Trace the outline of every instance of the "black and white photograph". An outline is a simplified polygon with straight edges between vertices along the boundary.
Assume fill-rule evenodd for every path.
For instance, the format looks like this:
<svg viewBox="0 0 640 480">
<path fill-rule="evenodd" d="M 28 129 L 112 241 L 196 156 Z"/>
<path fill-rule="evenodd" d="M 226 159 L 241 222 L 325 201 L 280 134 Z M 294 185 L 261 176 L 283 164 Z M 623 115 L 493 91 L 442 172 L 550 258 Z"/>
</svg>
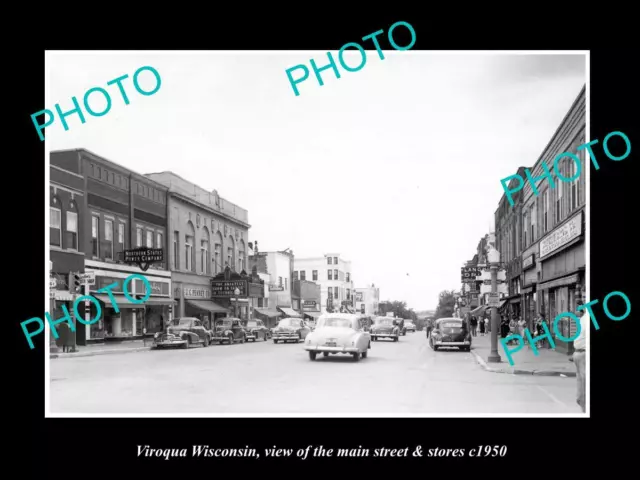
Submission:
<svg viewBox="0 0 640 480">
<path fill-rule="evenodd" d="M 621 166 L 629 140 L 622 127 L 590 134 L 590 51 L 474 51 L 397 49 L 385 43 L 381 50 L 311 51 L 47 51 L 45 55 L 45 105 L 33 122 L 32 141 L 44 143 L 47 197 L 45 206 L 46 310 L 50 316 L 23 326 L 25 344 L 43 336 L 45 371 L 45 417 L 590 417 L 590 339 L 595 333 L 590 309 L 590 186 L 595 156 L 604 170 Z M 612 282 L 608 292 L 619 292 L 593 308 L 603 329 L 625 315 L 624 287 Z"/>
</svg>

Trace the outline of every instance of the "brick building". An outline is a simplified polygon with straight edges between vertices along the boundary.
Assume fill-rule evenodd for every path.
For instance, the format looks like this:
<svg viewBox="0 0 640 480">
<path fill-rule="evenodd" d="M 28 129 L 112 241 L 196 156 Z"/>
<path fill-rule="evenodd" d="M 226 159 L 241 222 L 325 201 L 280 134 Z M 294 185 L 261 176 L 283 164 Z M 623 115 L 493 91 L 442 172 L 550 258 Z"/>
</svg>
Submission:
<svg viewBox="0 0 640 480">
<path fill-rule="evenodd" d="M 77 344 L 141 338 L 145 329 L 149 335 L 162 330 L 164 324 L 172 316 L 171 275 L 164 262 L 153 265 L 145 272 L 136 265 L 129 265 L 124 263 L 124 250 L 140 247 L 160 248 L 166 253 L 167 231 L 167 188 L 135 172 L 84 149 L 52 151 L 49 159 L 53 168 L 72 172 L 75 179 L 82 178 L 82 212 L 86 212 L 79 222 L 78 232 L 79 252 L 84 253 L 84 273 L 94 272 L 96 282 L 85 290 L 100 301 L 102 313 L 97 322 L 83 329 L 80 324 L 77 334 Z M 147 278 L 152 288 L 151 295 L 142 306 L 131 303 L 124 296 L 123 281 L 132 274 L 140 274 Z M 127 285 L 128 293 L 132 295 L 144 295 L 146 291 L 142 281 L 137 279 Z M 112 290 L 120 312 L 115 311 L 108 294 L 95 292 L 115 282 L 119 285 Z M 90 312 L 79 311 L 90 319 L 96 318 L 96 308 L 92 304 Z"/>
</svg>

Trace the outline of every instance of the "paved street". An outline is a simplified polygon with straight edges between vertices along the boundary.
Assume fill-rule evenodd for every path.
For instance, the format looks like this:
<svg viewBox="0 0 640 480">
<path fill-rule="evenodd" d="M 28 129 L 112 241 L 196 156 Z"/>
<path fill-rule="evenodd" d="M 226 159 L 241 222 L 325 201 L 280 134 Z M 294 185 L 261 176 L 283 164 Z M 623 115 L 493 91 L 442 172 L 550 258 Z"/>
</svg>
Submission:
<svg viewBox="0 0 640 480">
<path fill-rule="evenodd" d="M 484 371 L 475 362 L 472 354 L 454 350 L 434 352 L 428 346 L 423 331 L 401 337 L 400 342 L 373 342 L 369 357 L 356 363 L 350 356 L 334 356 L 311 361 L 301 345 L 266 342 L 192 348 L 188 350 L 151 351 L 77 358 L 51 359 L 51 412 L 56 413 L 256 413 L 295 413 L 299 414 L 360 412 L 365 414 L 388 413 L 400 414 L 423 413 L 582 413 L 575 401 L 576 378 L 497 374 Z"/>
</svg>

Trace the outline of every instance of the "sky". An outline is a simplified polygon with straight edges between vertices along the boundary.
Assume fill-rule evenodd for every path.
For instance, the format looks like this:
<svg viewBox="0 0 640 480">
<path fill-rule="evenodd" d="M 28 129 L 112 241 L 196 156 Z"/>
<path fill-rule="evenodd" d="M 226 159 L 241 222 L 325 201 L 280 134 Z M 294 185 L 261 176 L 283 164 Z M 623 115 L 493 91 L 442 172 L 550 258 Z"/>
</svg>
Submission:
<svg viewBox="0 0 640 480">
<path fill-rule="evenodd" d="M 381 300 L 402 300 L 417 311 L 436 308 L 439 291 L 460 288 L 460 267 L 475 254 L 479 240 L 493 229 L 494 215 L 503 192 L 499 179 L 515 174 L 519 166 L 533 166 L 586 82 L 585 54 L 470 54 L 384 51 L 384 61 L 374 51 L 367 51 L 367 63 L 356 73 L 340 68 L 340 80 L 330 69 L 322 72 L 324 86 L 319 85 L 309 64 L 312 57 L 319 67 L 328 63 L 326 52 L 47 52 L 46 109 L 71 110 L 73 95 L 81 102 L 87 89 L 102 86 L 111 94 L 112 108 L 102 117 L 87 116 L 83 125 L 76 114 L 66 118 L 70 129 L 66 132 L 58 118 L 45 130 L 47 150 L 84 148 L 139 173 L 172 171 L 249 211 L 249 241 L 258 241 L 261 251 L 292 249 L 296 257 L 320 256 L 331 251 L 352 262 L 352 275 L 356 289 L 373 283 L 380 288 Z M 162 81 L 159 91 L 149 97 L 138 94 L 131 83 L 134 72 L 143 65 L 157 69 Z M 285 70 L 303 63 L 311 70 L 308 80 L 298 84 L 300 95 L 295 97 Z M 131 103 L 125 106 L 117 87 L 106 83 L 125 74 L 130 77 L 122 83 Z M 139 77 L 141 89 L 150 90 L 156 85 L 152 74 L 146 70 Z M 90 107 L 97 112 L 107 105 L 99 94 L 91 94 Z M 358 52 L 345 55 L 346 64 L 356 66 L 360 59 Z"/>
</svg>

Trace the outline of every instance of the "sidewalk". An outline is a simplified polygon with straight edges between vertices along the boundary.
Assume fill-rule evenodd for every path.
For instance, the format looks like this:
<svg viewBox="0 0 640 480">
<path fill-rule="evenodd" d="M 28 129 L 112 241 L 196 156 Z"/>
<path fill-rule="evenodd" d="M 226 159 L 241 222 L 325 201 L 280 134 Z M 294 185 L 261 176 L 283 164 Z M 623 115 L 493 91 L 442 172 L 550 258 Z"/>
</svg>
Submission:
<svg viewBox="0 0 640 480">
<path fill-rule="evenodd" d="M 488 363 L 487 359 L 491 349 L 491 338 L 489 333 L 484 336 L 478 336 L 473 338 L 471 353 L 475 356 L 476 361 L 484 370 L 497 373 L 521 374 L 576 377 L 576 370 L 574 364 L 569 360 L 569 356 L 544 348 L 538 348 L 538 356 L 534 355 L 532 348 L 525 346 L 520 350 L 512 354 L 513 367 L 509 364 L 509 360 L 502 346 L 498 340 L 498 352 L 501 358 L 501 363 Z"/>
<path fill-rule="evenodd" d="M 61 347 L 59 347 L 59 352 L 50 354 L 50 359 L 61 358 L 67 358 L 84 357 L 98 355 L 122 353 L 126 353 L 150 350 L 153 340 L 154 339 L 148 338 L 145 346 L 142 340 L 137 340 L 114 343 L 97 344 L 93 344 L 85 346 L 77 345 L 76 348 L 77 352 L 71 353 L 63 353 Z"/>
</svg>

